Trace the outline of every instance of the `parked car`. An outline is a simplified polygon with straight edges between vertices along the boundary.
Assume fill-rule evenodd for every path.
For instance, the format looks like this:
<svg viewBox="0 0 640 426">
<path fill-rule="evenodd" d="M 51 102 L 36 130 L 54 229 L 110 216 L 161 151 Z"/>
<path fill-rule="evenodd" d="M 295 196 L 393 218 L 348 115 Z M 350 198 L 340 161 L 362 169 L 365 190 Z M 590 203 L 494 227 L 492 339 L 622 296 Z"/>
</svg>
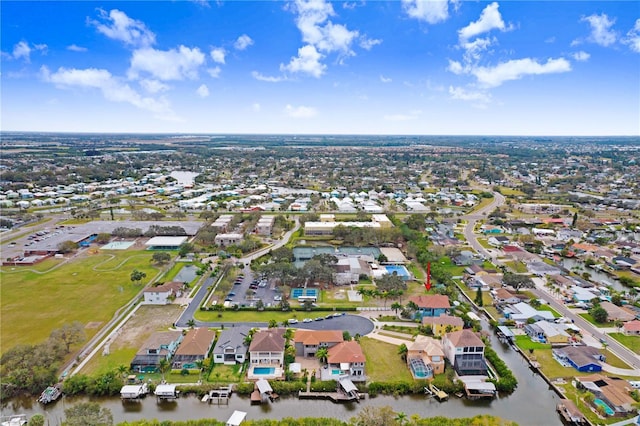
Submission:
<svg viewBox="0 0 640 426">
<path fill-rule="evenodd" d="M 296 319 L 289 319 L 288 322 L 288 324 L 297 324 L 298 322 L 298 320 Z"/>
<path fill-rule="evenodd" d="M 315 318 L 315 321 L 323 321 L 324 319 L 324 317 L 319 317 Z"/>
<path fill-rule="evenodd" d="M 313 321 L 311 318 L 305 318 L 304 320 L 303 318 L 303 323 L 309 323 Z"/>
</svg>

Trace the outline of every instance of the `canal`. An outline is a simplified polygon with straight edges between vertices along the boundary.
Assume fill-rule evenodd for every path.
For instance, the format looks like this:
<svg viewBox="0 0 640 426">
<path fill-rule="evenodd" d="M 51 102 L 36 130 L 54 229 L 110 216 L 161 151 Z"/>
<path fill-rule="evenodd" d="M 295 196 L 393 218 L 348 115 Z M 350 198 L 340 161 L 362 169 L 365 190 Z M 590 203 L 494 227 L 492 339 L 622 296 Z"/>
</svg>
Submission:
<svg viewBox="0 0 640 426">
<path fill-rule="evenodd" d="M 562 424 L 555 410 L 559 398 L 542 378 L 529 369 L 527 362 L 508 345 L 503 344 L 492 334 L 490 338 L 493 348 L 502 358 L 518 379 L 518 387 L 512 395 L 500 397 L 493 400 L 470 401 L 452 396 L 449 401 L 441 403 L 423 396 L 380 396 L 351 404 L 335 404 L 329 401 L 311 400 L 300 401 L 296 398 L 282 398 L 274 403 L 261 405 L 251 405 L 249 399 L 233 395 L 227 405 L 211 405 L 201 402 L 195 397 L 183 397 L 174 402 L 157 403 L 154 397 L 150 396 L 140 402 L 124 403 L 117 397 L 91 399 L 112 411 L 115 423 L 142 419 L 177 420 L 212 418 L 224 421 L 236 410 L 246 411 L 249 419 L 296 417 L 331 417 L 347 421 L 367 405 L 390 406 L 397 412 L 403 412 L 409 416 L 416 414 L 422 417 L 444 416 L 449 417 L 470 417 L 481 414 L 495 415 L 528 426 L 553 426 Z M 17 399 L 3 402 L 1 409 L 3 416 L 24 413 L 30 417 L 37 413 L 44 414 L 51 425 L 59 425 L 64 418 L 64 409 L 88 399 L 64 397 L 54 404 L 44 407 L 32 399 Z M 486 321 L 483 326 L 487 329 Z"/>
</svg>

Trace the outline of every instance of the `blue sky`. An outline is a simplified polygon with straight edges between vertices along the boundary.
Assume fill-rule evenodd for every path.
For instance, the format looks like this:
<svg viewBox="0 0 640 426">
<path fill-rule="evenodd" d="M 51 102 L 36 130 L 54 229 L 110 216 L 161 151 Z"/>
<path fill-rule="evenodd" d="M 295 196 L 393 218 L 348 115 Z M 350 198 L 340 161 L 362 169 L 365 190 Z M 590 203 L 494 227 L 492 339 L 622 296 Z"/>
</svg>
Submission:
<svg viewBox="0 0 640 426">
<path fill-rule="evenodd" d="M 132 2 L 72 1 L 1 2 L 1 126 L 2 130 L 97 132 L 406 134 L 441 135 L 640 135 L 640 3 L 633 1 L 533 1 L 474 2 L 468 1 L 359 1 L 336 2 L 295 0 L 291 1 L 148 1 Z"/>
</svg>

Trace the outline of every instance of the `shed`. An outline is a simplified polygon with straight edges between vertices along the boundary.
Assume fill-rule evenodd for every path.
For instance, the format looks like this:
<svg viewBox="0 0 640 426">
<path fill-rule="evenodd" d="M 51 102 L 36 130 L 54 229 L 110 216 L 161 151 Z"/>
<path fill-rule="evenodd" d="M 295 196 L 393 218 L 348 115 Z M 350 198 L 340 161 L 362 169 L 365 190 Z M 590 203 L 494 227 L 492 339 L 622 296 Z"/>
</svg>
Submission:
<svg viewBox="0 0 640 426">
<path fill-rule="evenodd" d="M 247 414 L 246 412 L 235 410 L 227 421 L 225 426 L 239 426 L 244 420 Z"/>
</svg>

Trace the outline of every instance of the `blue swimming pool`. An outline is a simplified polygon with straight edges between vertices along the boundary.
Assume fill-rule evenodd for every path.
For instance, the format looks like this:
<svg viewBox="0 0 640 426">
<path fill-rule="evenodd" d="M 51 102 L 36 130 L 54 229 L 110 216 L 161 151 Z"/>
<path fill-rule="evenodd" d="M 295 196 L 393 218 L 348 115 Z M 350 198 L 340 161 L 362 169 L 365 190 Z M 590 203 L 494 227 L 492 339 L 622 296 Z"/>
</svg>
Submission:
<svg viewBox="0 0 640 426">
<path fill-rule="evenodd" d="M 332 375 L 339 375 L 341 374 L 341 370 L 337 369 L 332 369 Z"/>
<path fill-rule="evenodd" d="M 608 416 L 610 416 L 614 415 L 614 410 L 610 407 L 605 402 L 600 399 L 595 399 L 593 403 L 604 408 L 605 412 Z"/>
<path fill-rule="evenodd" d="M 394 273 L 401 277 L 404 281 L 410 278 L 410 274 L 406 267 L 401 265 L 385 265 L 384 268 L 388 271 L 389 275 Z"/>
<path fill-rule="evenodd" d="M 273 367 L 255 367 L 253 371 L 254 376 L 255 375 L 271 375 L 275 374 L 275 368 Z"/>
</svg>

